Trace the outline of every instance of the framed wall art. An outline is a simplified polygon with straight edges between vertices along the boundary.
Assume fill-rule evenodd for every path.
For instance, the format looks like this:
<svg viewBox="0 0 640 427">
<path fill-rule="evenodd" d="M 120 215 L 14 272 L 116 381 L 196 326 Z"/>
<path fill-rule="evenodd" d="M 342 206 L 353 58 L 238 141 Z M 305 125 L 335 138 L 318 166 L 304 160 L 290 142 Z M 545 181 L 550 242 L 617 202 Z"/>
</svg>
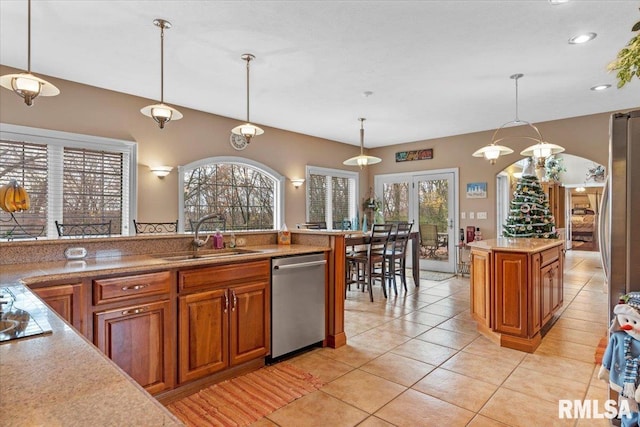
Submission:
<svg viewBox="0 0 640 427">
<path fill-rule="evenodd" d="M 487 182 L 477 182 L 475 183 L 468 183 L 466 189 L 466 198 L 487 198 Z"/>
</svg>

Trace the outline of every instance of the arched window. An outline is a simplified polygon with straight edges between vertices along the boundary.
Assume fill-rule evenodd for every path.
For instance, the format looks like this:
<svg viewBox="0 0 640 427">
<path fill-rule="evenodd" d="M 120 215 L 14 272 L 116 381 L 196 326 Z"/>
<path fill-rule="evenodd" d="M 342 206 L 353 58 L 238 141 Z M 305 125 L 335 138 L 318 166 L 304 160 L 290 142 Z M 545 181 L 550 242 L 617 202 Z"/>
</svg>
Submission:
<svg viewBox="0 0 640 427">
<path fill-rule="evenodd" d="M 278 230 L 283 222 L 283 211 L 284 177 L 266 166 L 248 159 L 237 157 L 210 157 L 179 167 L 179 206 L 180 212 L 179 223 L 182 231 L 192 231 L 198 219 L 209 214 L 219 214 L 224 220 L 212 226 L 229 230 Z"/>
</svg>

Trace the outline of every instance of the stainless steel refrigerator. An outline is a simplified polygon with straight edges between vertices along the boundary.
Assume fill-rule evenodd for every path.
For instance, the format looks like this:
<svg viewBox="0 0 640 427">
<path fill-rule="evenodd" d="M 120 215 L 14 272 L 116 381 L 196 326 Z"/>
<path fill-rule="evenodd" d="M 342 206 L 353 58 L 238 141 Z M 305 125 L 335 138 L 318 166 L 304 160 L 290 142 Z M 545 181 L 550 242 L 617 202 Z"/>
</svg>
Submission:
<svg viewBox="0 0 640 427">
<path fill-rule="evenodd" d="M 630 112 L 612 114 L 610 124 L 610 134 L 608 178 L 602 200 L 603 211 L 600 217 L 599 232 L 600 251 L 609 289 L 610 316 L 621 295 L 631 291 L 640 291 L 640 110 Z"/>
</svg>

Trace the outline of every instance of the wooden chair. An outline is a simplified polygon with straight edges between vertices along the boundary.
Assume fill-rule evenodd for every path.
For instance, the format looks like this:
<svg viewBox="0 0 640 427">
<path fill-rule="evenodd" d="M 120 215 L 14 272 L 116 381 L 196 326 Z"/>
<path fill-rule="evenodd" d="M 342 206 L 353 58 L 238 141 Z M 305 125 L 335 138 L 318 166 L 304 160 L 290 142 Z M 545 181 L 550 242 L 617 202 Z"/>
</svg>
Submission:
<svg viewBox="0 0 640 427">
<path fill-rule="evenodd" d="M 59 223 L 56 219 L 55 223 L 59 237 L 68 236 L 90 236 L 92 235 L 111 236 L 111 221 L 100 223 Z"/>
<path fill-rule="evenodd" d="M 200 232 L 215 232 L 215 230 L 226 231 L 226 218 L 220 213 L 217 217 L 213 217 L 204 221 L 200 228 Z M 195 228 L 198 221 L 196 221 L 189 219 L 191 230 L 195 232 Z"/>
<path fill-rule="evenodd" d="M 347 278 L 347 286 L 352 283 L 363 284 L 363 292 L 367 286 L 371 302 L 373 302 L 373 292 L 372 288 L 373 282 L 377 277 L 381 282 L 383 287 L 386 274 L 386 265 L 384 256 L 386 252 L 393 224 L 374 224 L 372 228 L 371 235 L 367 247 L 366 252 L 351 252 L 346 255 L 347 265 L 347 272 L 356 271 L 355 277 L 351 276 Z"/>
<path fill-rule="evenodd" d="M 389 293 L 393 282 L 394 292 L 398 296 L 396 281 L 396 277 L 400 276 L 402 284 L 406 292 L 408 291 L 406 281 L 406 253 L 412 227 L 414 223 L 400 222 L 394 226 L 394 231 L 391 236 L 389 244 L 384 256 L 386 264 L 386 285 L 383 281 L 383 292 L 386 299 L 387 296 L 386 287 L 388 283 Z"/>
<path fill-rule="evenodd" d="M 178 229 L 178 219 L 174 222 L 138 222 L 134 219 L 133 221 L 136 233 L 137 234 L 167 233 L 176 233 Z"/>
<path fill-rule="evenodd" d="M 438 239 L 437 226 L 434 224 L 424 224 L 419 224 L 420 239 L 420 243 L 421 247 L 425 249 L 427 258 L 437 258 L 436 251 L 438 248 Z"/>
</svg>

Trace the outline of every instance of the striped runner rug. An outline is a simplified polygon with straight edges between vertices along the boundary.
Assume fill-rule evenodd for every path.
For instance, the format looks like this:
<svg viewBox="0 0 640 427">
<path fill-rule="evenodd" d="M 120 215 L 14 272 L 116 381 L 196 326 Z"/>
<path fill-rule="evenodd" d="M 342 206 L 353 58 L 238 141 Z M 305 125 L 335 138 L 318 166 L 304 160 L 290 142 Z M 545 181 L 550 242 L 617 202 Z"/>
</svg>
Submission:
<svg viewBox="0 0 640 427">
<path fill-rule="evenodd" d="M 322 387 L 323 383 L 320 379 L 287 363 L 279 363 L 211 386 L 189 396 L 169 404 L 167 408 L 188 426 L 246 426 L 299 398 Z"/>
</svg>

